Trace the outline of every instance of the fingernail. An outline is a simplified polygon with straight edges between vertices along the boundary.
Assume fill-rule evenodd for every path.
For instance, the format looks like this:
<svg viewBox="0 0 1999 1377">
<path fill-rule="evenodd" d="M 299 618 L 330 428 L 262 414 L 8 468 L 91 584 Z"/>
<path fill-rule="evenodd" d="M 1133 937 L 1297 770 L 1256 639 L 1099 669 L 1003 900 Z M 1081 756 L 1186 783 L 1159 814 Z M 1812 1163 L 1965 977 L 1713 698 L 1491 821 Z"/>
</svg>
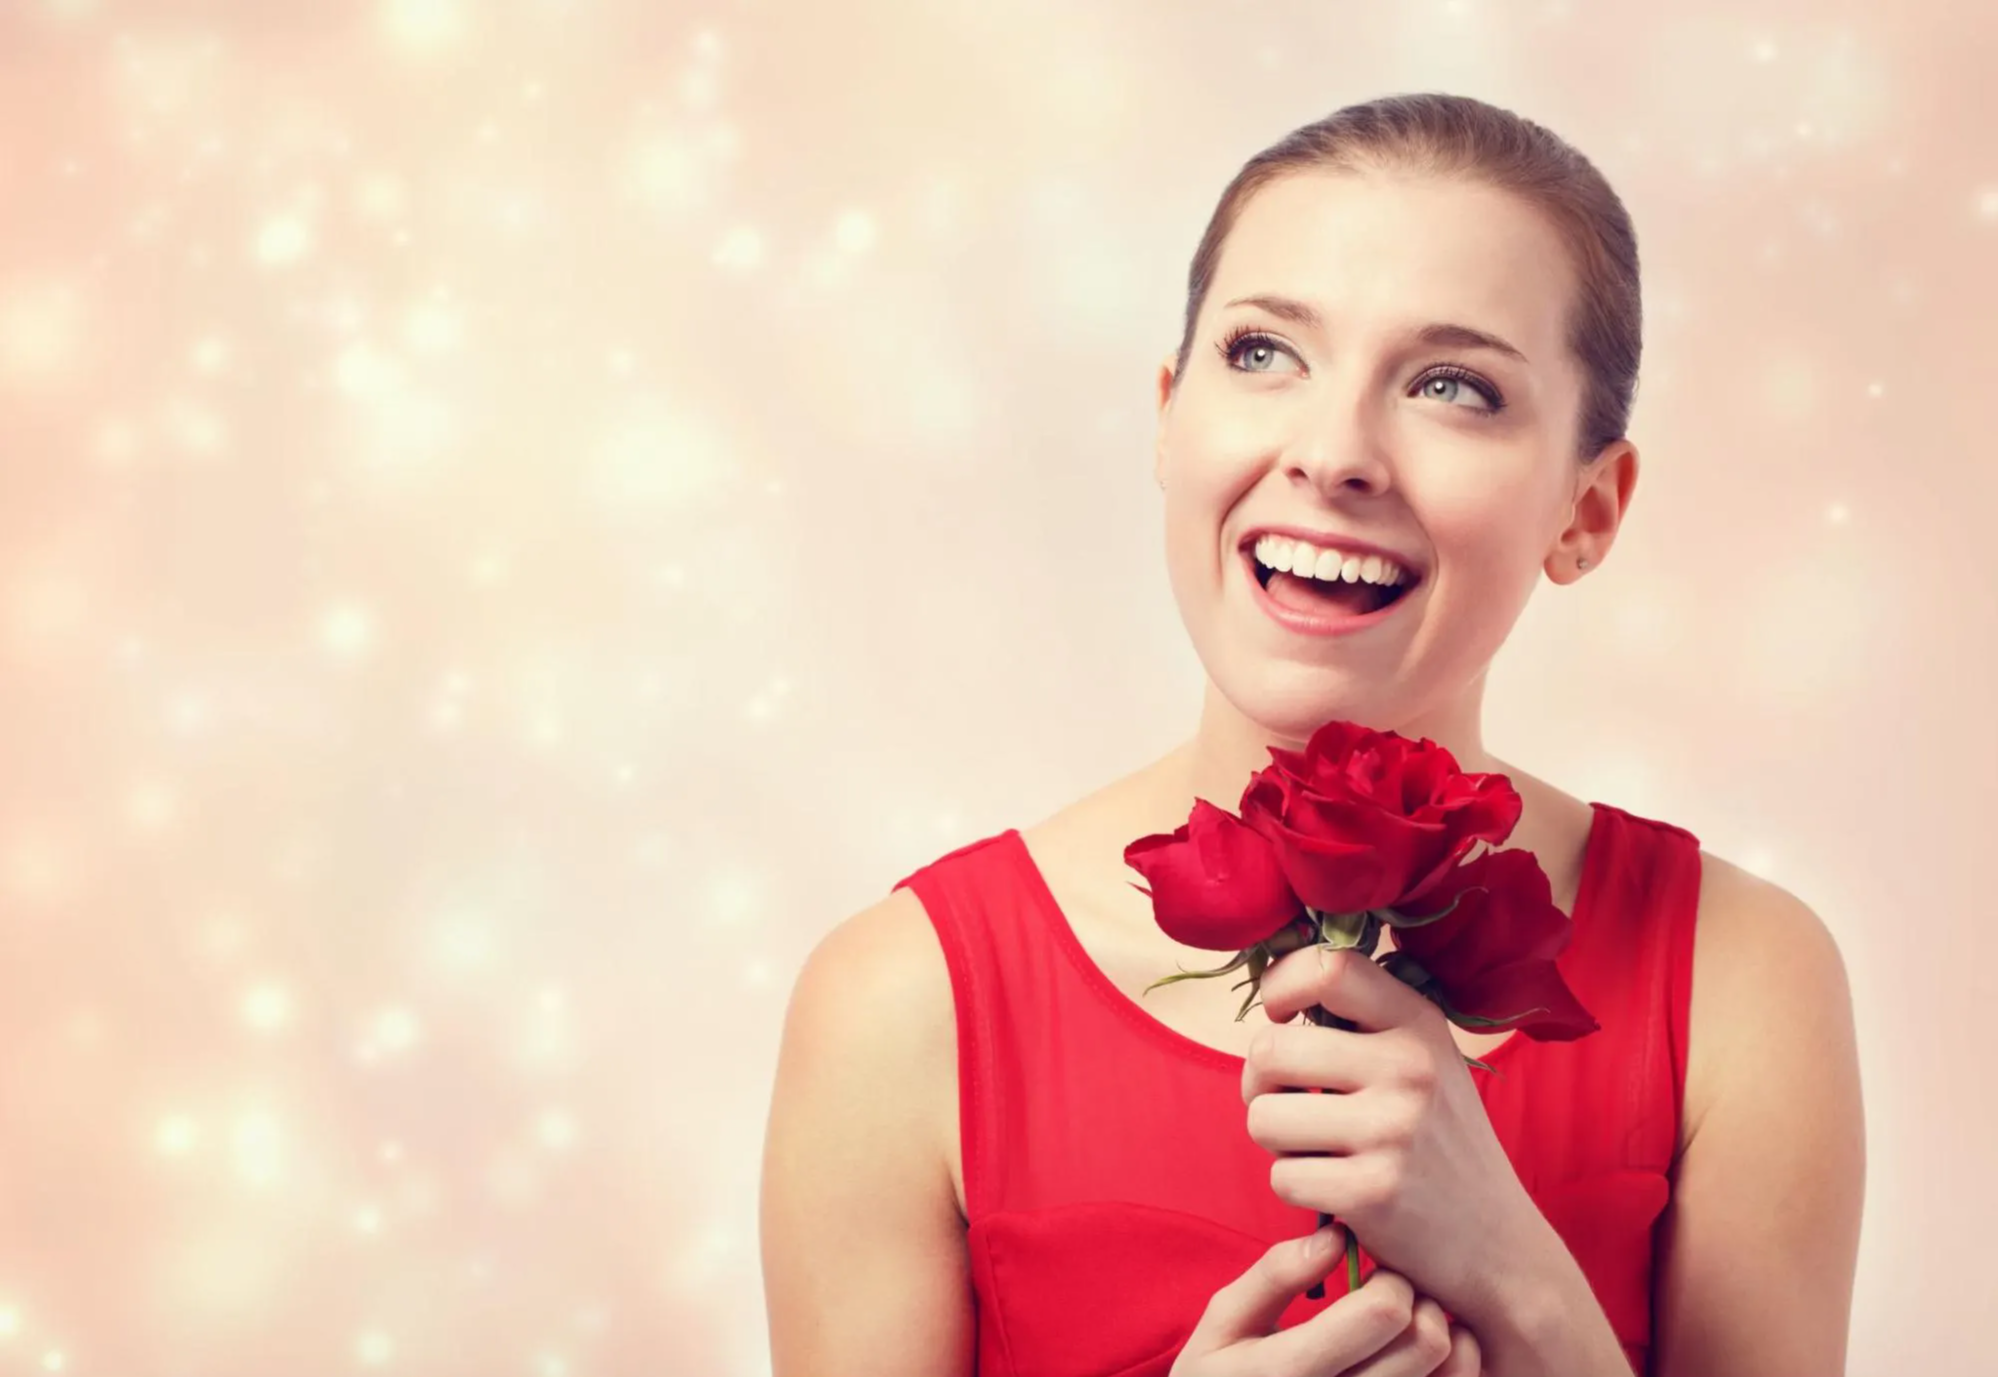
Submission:
<svg viewBox="0 0 1999 1377">
<path fill-rule="evenodd" d="M 1311 1236 L 1309 1250 L 1312 1256 L 1319 1257 L 1330 1255 L 1339 1243 L 1340 1228 L 1336 1225 L 1328 1225 L 1318 1230 Z"/>
</svg>

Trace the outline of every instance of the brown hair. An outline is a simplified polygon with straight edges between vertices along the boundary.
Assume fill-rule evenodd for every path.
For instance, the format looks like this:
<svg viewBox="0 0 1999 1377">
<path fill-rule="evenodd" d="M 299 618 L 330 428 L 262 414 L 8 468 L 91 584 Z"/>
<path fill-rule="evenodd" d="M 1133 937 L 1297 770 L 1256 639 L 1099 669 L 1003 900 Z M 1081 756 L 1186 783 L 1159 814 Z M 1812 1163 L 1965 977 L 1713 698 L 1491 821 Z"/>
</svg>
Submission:
<svg viewBox="0 0 1999 1377">
<path fill-rule="evenodd" d="M 1579 288 L 1568 327 L 1568 344 L 1587 376 L 1578 425 L 1579 457 L 1586 461 L 1626 432 L 1637 382 L 1642 320 L 1636 235 L 1624 206 L 1602 175 L 1577 150 L 1541 126 L 1498 107 L 1467 97 L 1430 93 L 1394 96 L 1349 106 L 1294 131 L 1248 161 L 1223 191 L 1190 265 L 1185 323 L 1172 383 L 1176 390 L 1190 355 L 1194 327 L 1229 232 L 1256 190 L 1292 171 L 1399 172 L 1474 180 L 1517 195 L 1547 216 L 1569 251 Z"/>
</svg>

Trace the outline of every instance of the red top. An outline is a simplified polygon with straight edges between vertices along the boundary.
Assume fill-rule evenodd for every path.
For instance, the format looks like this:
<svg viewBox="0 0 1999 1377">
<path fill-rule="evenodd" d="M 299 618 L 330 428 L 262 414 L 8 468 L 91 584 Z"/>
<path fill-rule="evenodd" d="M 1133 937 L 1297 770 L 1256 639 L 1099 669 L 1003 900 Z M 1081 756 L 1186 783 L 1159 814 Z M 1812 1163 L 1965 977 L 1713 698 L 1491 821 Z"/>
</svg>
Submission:
<svg viewBox="0 0 1999 1377">
<path fill-rule="evenodd" d="M 1172 1031 L 1114 985 L 1082 948 L 1016 829 L 953 850 L 901 881 L 923 901 L 947 960 L 956 1006 L 961 1139 L 970 1259 L 977 1304 L 979 1377 L 1165 1377 L 1212 1295 L 1276 1242 L 1313 1231 L 1316 1212 L 1282 1203 L 1269 1188 L 1270 1153 L 1249 1138 L 1240 1090 L 1243 1060 Z M 1482 1057 L 1496 1072 L 1470 1071 L 1509 1160 L 1588 1278 L 1636 1373 L 1644 1373 L 1649 1341 L 1653 1234 L 1673 1182 L 1687 1044 L 1693 931 L 1700 872 L 1699 841 L 1688 831 L 1596 803 L 1568 945 L 1557 965 L 1602 1029 L 1574 1042 L 1536 1042 L 1517 1034 Z M 1294 1299 L 1279 1325 L 1294 1326 L 1347 1292 L 1344 1265 L 1328 1276 L 1324 1300 Z"/>
</svg>

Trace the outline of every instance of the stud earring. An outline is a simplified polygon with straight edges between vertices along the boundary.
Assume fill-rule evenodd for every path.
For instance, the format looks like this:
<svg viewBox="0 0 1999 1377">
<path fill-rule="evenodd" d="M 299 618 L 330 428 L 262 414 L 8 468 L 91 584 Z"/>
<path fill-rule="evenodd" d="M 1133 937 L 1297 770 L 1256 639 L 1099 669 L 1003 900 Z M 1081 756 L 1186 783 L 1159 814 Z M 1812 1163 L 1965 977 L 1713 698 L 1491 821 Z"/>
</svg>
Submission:
<svg viewBox="0 0 1999 1377">
<path fill-rule="evenodd" d="M 1579 572 L 1588 568 L 1590 562 L 1587 557 L 1579 557 L 1577 561 L 1577 568 Z"/>
</svg>

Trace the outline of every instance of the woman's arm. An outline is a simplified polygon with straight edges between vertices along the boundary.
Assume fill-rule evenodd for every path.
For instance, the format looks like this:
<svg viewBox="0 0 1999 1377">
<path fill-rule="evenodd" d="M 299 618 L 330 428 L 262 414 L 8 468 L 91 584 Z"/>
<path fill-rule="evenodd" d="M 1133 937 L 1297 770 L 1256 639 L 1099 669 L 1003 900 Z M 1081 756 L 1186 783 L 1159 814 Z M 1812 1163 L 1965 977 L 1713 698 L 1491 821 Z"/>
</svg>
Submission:
<svg viewBox="0 0 1999 1377">
<path fill-rule="evenodd" d="M 963 1225 L 951 1183 L 939 1127 L 939 1104 L 955 1105 L 955 1023 L 947 966 L 919 899 L 903 889 L 835 927 L 806 958 L 787 1007 L 764 1149 L 760 1219 L 761 1248 L 774 1377 L 962 1377 L 972 1371 L 975 1330 Z"/>
<path fill-rule="evenodd" d="M 1845 963 L 1823 921 L 1799 899 L 1724 862 L 1704 856 L 1703 896 L 1695 973 L 1690 1062 L 1706 1061 L 1704 1102 L 1687 1105 L 1689 1132 L 1665 1221 L 1654 1314 L 1653 1363 L 1655 1377 L 1817 1377 L 1844 1372 L 1864 1192 L 1865 1132 L 1854 1021 Z"/>
<path fill-rule="evenodd" d="M 1820 918 L 1794 896 L 1705 853 L 1694 969 L 1685 1132 L 1672 1198 L 1661 1221 L 1650 1354 L 1650 1377 L 1825 1377 L 1844 1372 L 1864 1186 L 1864 1126 L 1851 1000 L 1843 959 Z M 1629 1370 L 1587 1283 L 1558 1241 L 1530 1251 L 1554 1260 L 1511 1278 L 1505 1325 L 1482 1339 L 1491 1373 L 1613 1374 Z"/>
</svg>

